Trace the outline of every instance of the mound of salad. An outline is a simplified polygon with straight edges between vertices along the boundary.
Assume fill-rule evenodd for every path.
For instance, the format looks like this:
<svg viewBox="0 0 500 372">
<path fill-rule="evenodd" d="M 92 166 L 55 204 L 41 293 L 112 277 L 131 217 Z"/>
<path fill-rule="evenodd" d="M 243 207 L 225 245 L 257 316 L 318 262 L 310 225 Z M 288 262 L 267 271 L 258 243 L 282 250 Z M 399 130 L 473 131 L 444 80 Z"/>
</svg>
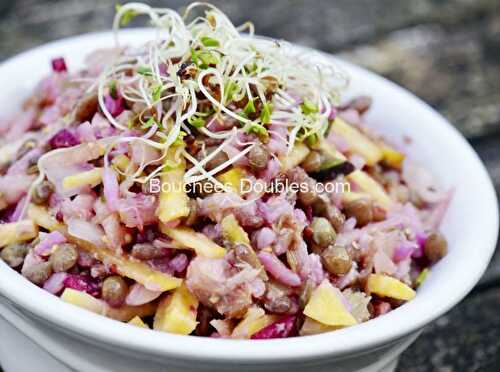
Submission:
<svg viewBox="0 0 500 372">
<path fill-rule="evenodd" d="M 118 7 L 113 24 L 116 47 L 89 53 L 85 68 L 74 72 L 62 56 L 52 60 L 52 73 L 41 81 L 16 116 L 0 120 L 0 253 L 2 260 L 29 281 L 69 303 L 116 320 L 164 332 L 222 338 L 265 339 L 308 335 L 337 330 L 376 318 L 413 299 L 431 266 L 447 254 L 447 241 L 438 230 L 453 193 L 439 188 L 425 169 L 405 158 L 404 152 L 374 133 L 363 117 L 373 103 L 367 95 L 344 101 L 341 97 L 349 78 L 338 68 L 284 42 L 256 38 L 251 23 L 236 28 L 222 12 L 209 4 L 191 4 L 182 16 L 173 10 L 132 3 Z M 152 40 L 139 47 L 126 46 L 120 38 L 119 28 L 138 15 L 147 15 L 156 31 Z"/>
</svg>

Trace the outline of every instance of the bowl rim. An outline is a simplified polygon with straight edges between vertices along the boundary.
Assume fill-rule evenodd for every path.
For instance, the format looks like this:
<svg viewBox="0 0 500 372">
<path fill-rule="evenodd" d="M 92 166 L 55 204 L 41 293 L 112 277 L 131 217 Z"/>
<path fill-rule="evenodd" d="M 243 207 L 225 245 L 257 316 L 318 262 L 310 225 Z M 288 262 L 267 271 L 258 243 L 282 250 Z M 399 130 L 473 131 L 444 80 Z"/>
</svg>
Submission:
<svg viewBox="0 0 500 372">
<path fill-rule="evenodd" d="M 484 202 L 483 248 L 471 265 L 471 273 L 460 277 L 455 285 L 454 290 L 431 307 L 421 301 L 417 305 L 416 299 L 382 317 L 348 328 L 323 334 L 284 339 L 251 341 L 247 340 L 231 340 L 177 335 L 153 331 L 130 326 L 92 313 L 69 304 L 35 286 L 5 264 L 0 261 L 0 293 L 20 308 L 69 333 L 73 332 L 92 341 L 150 355 L 187 360 L 241 362 L 278 362 L 282 360 L 304 360 L 323 357 L 342 356 L 374 348 L 394 341 L 418 330 L 444 313 L 459 302 L 472 289 L 486 269 L 495 249 L 498 236 L 498 205 L 496 193 L 487 171 L 476 153 L 455 127 L 424 102 L 406 90 L 390 81 L 351 63 L 339 60 L 329 54 L 300 46 L 295 47 L 315 53 L 324 58 L 333 59 L 342 67 L 365 78 L 374 80 L 379 84 L 387 85 L 398 94 L 403 95 L 433 118 L 434 124 L 455 142 L 460 142 L 462 154 L 474 163 Z M 112 38 L 110 30 L 73 36 L 48 43 L 21 53 L 0 63 L 0 77 L 8 67 L 33 56 L 48 56 L 51 50 L 64 48 L 69 45 L 93 41 L 97 46 Z M 149 29 L 137 29 L 121 30 L 119 34 L 131 37 L 145 38 Z M 407 317 L 411 314 L 412 323 Z"/>
</svg>

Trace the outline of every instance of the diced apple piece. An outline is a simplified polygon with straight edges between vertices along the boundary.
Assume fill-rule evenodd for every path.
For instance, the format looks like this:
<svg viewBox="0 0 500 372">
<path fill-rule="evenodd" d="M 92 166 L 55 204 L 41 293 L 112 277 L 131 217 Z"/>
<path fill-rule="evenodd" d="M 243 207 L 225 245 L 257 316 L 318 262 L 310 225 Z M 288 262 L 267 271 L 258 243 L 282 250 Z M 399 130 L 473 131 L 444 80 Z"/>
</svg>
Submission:
<svg viewBox="0 0 500 372">
<path fill-rule="evenodd" d="M 174 277 L 168 274 L 153 270 L 150 266 L 142 262 L 134 260 L 125 255 L 118 255 L 111 251 L 105 248 L 95 246 L 87 242 L 77 239 L 69 238 L 84 249 L 92 253 L 101 261 L 115 266 L 117 272 L 121 275 L 133 279 L 148 289 L 155 291 L 167 291 L 179 287 L 182 283 L 182 279 Z"/>
<path fill-rule="evenodd" d="M 62 294 L 61 299 L 66 302 L 85 309 L 100 315 L 104 315 L 106 311 L 106 305 L 103 301 L 96 298 L 88 294 L 88 293 L 69 288 L 66 288 Z"/>
<path fill-rule="evenodd" d="M 363 199 L 369 199 L 373 198 L 369 195 L 365 193 L 360 192 L 356 192 L 350 191 L 352 192 L 345 192 L 341 194 L 342 198 L 342 200 L 344 203 L 348 203 L 356 200 Z"/>
<path fill-rule="evenodd" d="M 233 168 L 225 172 L 218 176 L 217 175 L 217 180 L 223 184 L 224 186 L 228 187 L 238 194 L 242 194 L 242 185 L 243 187 L 242 181 L 246 176 L 247 174 L 245 170 L 239 167 L 233 167 Z"/>
<path fill-rule="evenodd" d="M 50 231 L 64 231 L 65 229 L 64 225 L 59 222 L 56 218 L 49 214 L 46 208 L 41 206 L 33 205 L 35 204 L 31 204 L 28 208 L 28 217 L 35 222 L 38 226 L 40 226 Z"/>
<path fill-rule="evenodd" d="M 325 325 L 332 326 L 350 326 L 357 323 L 355 319 L 347 309 L 342 300 L 342 293 L 337 288 L 333 287 L 329 281 L 326 278 L 313 292 L 309 301 L 304 310 L 304 314 L 313 319 Z"/>
<path fill-rule="evenodd" d="M 154 314 L 156 310 L 156 304 L 151 303 L 138 306 L 132 306 L 124 305 L 118 308 L 112 308 L 104 301 L 97 299 L 85 292 L 78 291 L 70 288 L 66 288 L 61 296 L 61 299 L 66 302 L 85 309 L 100 315 L 103 315 L 112 319 L 127 322 L 136 317 L 141 317 L 150 316 Z"/>
<path fill-rule="evenodd" d="M 366 291 L 369 293 L 373 293 L 378 295 L 382 297 L 389 297 L 395 299 L 408 301 L 412 299 L 416 296 L 416 292 L 411 288 L 399 280 L 389 276 L 380 274 L 370 274 L 367 281 L 366 286 Z"/>
<path fill-rule="evenodd" d="M 383 154 L 381 150 L 374 141 L 373 141 L 359 130 L 353 126 L 348 124 L 339 117 L 337 117 L 331 127 L 332 132 L 343 138 L 348 144 L 352 152 L 361 155 L 366 161 L 367 165 L 373 166 L 383 159 Z"/>
<path fill-rule="evenodd" d="M 159 305 L 155 316 L 153 328 L 160 331 L 178 334 L 189 335 L 194 331 L 198 323 L 196 320 L 197 318 L 197 309 L 199 304 L 198 300 L 188 289 L 185 285 L 182 285 L 169 295 L 162 300 Z"/>
<path fill-rule="evenodd" d="M 380 145 L 383 155 L 383 163 L 388 166 L 396 169 L 400 170 L 402 166 L 402 164 L 405 158 L 405 155 L 392 147 L 384 143 Z"/>
<path fill-rule="evenodd" d="M 66 190 L 78 188 L 85 186 L 89 186 L 94 187 L 98 185 L 102 182 L 102 178 L 103 170 L 102 168 L 94 168 L 94 169 L 65 177 L 62 182 L 62 187 Z"/>
<path fill-rule="evenodd" d="M 281 165 L 282 170 L 287 170 L 295 167 L 299 165 L 306 158 L 310 151 L 308 147 L 304 144 L 299 142 L 295 144 L 290 153 L 285 156 L 279 158 Z"/>
<path fill-rule="evenodd" d="M 248 309 L 246 315 L 234 329 L 231 336 L 232 338 L 236 338 L 245 339 L 249 338 L 253 335 L 261 330 L 277 321 L 280 317 L 273 315 L 267 315 L 263 309 L 257 307 L 253 307 Z"/>
<path fill-rule="evenodd" d="M 149 329 L 149 326 L 145 324 L 139 316 L 136 316 L 127 323 L 138 327 Z"/>
<path fill-rule="evenodd" d="M 38 226 L 31 220 L 21 220 L 21 221 L 4 224 L 0 224 L 0 249 L 10 244 L 18 243 L 30 240 L 35 238 L 38 234 Z"/>
<path fill-rule="evenodd" d="M 160 231 L 168 236 L 180 245 L 194 250 L 197 255 L 209 258 L 222 258 L 226 254 L 226 250 L 218 245 L 206 236 L 203 234 L 186 227 L 170 228 L 160 223 Z"/>
<path fill-rule="evenodd" d="M 344 327 L 338 326 L 329 326 L 316 321 L 308 317 L 306 317 L 304 322 L 299 332 L 301 336 L 313 335 L 323 333 L 334 331 L 342 328 Z"/>
<path fill-rule="evenodd" d="M 246 232 L 240 225 L 232 213 L 223 218 L 221 222 L 222 234 L 225 239 L 237 244 L 240 243 L 250 245 L 250 240 Z"/>
<path fill-rule="evenodd" d="M 167 223 L 180 218 L 188 216 L 190 211 L 189 204 L 189 198 L 185 192 L 184 181 L 184 176 L 186 168 L 186 164 L 185 160 L 182 156 L 178 159 L 175 158 L 175 155 L 178 150 L 178 146 L 171 146 L 168 150 L 165 160 L 165 167 L 168 168 L 161 177 L 162 183 L 158 208 L 156 214 L 162 223 Z M 176 166 L 172 166 L 172 164 L 177 164 Z"/>
<path fill-rule="evenodd" d="M 391 207 L 393 203 L 391 199 L 380 184 L 376 181 L 369 175 L 365 172 L 357 170 L 347 176 L 348 180 L 355 183 L 361 190 L 361 191 L 370 195 L 382 208 L 387 209 Z"/>
<path fill-rule="evenodd" d="M 220 336 L 224 338 L 229 338 L 231 335 L 235 327 L 234 320 L 232 319 L 214 319 L 210 321 L 210 325 L 212 325 Z"/>
</svg>

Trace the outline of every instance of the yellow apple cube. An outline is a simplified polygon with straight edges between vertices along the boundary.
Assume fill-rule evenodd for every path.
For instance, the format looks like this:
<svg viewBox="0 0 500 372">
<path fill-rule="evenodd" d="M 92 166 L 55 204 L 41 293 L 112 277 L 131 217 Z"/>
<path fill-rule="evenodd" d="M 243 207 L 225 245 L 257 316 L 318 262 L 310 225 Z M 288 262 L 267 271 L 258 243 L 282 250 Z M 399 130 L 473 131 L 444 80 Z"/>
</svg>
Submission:
<svg viewBox="0 0 500 372">
<path fill-rule="evenodd" d="M 382 151 L 383 155 L 383 163 L 388 166 L 397 169 L 401 169 L 403 161 L 404 161 L 405 157 L 405 155 L 392 147 L 384 143 L 380 147 Z"/>
<path fill-rule="evenodd" d="M 149 326 L 145 324 L 139 316 L 136 316 L 127 323 L 138 327 L 143 328 L 149 329 Z"/>
<path fill-rule="evenodd" d="M 288 170 L 297 166 L 306 158 L 310 151 L 310 149 L 304 144 L 299 142 L 295 144 L 290 153 L 285 156 L 279 158 L 281 165 L 282 170 Z"/>
<path fill-rule="evenodd" d="M 163 299 L 159 305 L 155 316 L 153 328 L 160 331 L 178 334 L 189 335 L 194 331 L 197 325 L 197 309 L 199 304 L 198 300 L 188 289 L 185 285 L 175 289 L 173 293 Z"/>
<path fill-rule="evenodd" d="M 21 221 L 3 224 L 0 224 L 0 249 L 8 245 L 22 242 L 34 239 L 38 234 L 38 226 L 31 220 L 21 220 Z"/>
<path fill-rule="evenodd" d="M 246 232 L 240 225 L 236 219 L 233 214 L 231 214 L 223 218 L 221 222 L 222 232 L 224 239 L 228 240 L 236 244 L 240 243 L 250 245 L 250 240 Z"/>
<path fill-rule="evenodd" d="M 372 197 L 366 193 L 360 192 L 359 192 L 348 191 L 341 194 L 342 200 L 345 203 L 347 203 L 361 199 L 372 199 Z"/>
<path fill-rule="evenodd" d="M 124 255 L 119 255 L 105 248 L 97 247 L 85 241 L 72 238 L 70 239 L 82 248 L 92 253 L 101 261 L 107 264 L 114 265 L 118 273 L 123 276 L 133 279 L 148 289 L 155 291 L 167 291 L 179 287 L 182 283 L 182 279 L 154 270 L 148 265 L 143 262 L 134 260 L 134 259 Z"/>
<path fill-rule="evenodd" d="M 64 225 L 57 220 L 56 218 L 49 214 L 46 208 L 38 205 L 30 204 L 29 208 L 27 213 L 29 218 L 34 221 L 34 223 L 41 227 L 50 231 L 64 231 L 65 229 Z"/>
<path fill-rule="evenodd" d="M 347 176 L 348 180 L 356 184 L 360 188 L 362 192 L 368 194 L 383 208 L 388 209 L 392 206 L 393 203 L 391 199 L 380 184 L 369 175 L 365 172 L 357 170 Z"/>
<path fill-rule="evenodd" d="M 98 185 L 102 182 L 102 178 L 103 170 L 102 168 L 94 168 L 94 169 L 65 177 L 62 182 L 62 187 L 66 190 L 87 186 L 94 187 Z"/>
<path fill-rule="evenodd" d="M 357 323 L 354 317 L 347 309 L 342 300 L 342 294 L 337 288 L 333 287 L 329 281 L 326 278 L 313 292 L 309 301 L 304 310 L 304 314 L 316 321 L 329 326 L 350 326 Z"/>
<path fill-rule="evenodd" d="M 192 249 L 195 251 L 197 255 L 209 258 L 222 258 L 226 254 L 226 250 L 215 243 L 205 235 L 186 227 L 170 228 L 160 223 L 160 231 L 168 236 L 181 246 Z"/>
<path fill-rule="evenodd" d="M 367 292 L 376 294 L 383 297 L 387 297 L 395 299 L 408 301 L 412 299 L 416 296 L 416 292 L 411 288 L 402 282 L 395 278 L 386 275 L 378 274 L 370 274 L 367 281 L 366 286 L 366 290 Z"/>
<path fill-rule="evenodd" d="M 256 307 L 251 307 L 247 312 L 244 317 L 233 330 L 231 337 L 234 338 L 246 339 L 249 338 L 256 333 L 275 322 L 280 318 L 274 315 L 267 315 L 263 309 Z"/>
<path fill-rule="evenodd" d="M 61 299 L 66 302 L 87 310 L 116 320 L 127 322 L 136 317 L 144 317 L 153 315 L 156 310 L 156 305 L 152 303 L 136 306 L 132 306 L 124 305 L 118 308 L 112 308 L 107 303 L 92 296 L 85 292 L 75 290 L 70 288 L 66 288 L 61 296 Z"/>
<path fill-rule="evenodd" d="M 233 167 L 233 168 L 225 172 L 218 176 L 217 175 L 217 180 L 222 183 L 226 187 L 228 187 L 236 193 L 241 194 L 243 185 L 242 181 L 247 175 L 246 171 L 239 167 Z"/>
<path fill-rule="evenodd" d="M 168 151 L 165 160 L 165 167 L 166 169 L 161 177 L 162 184 L 161 185 L 159 204 L 156 214 L 162 223 L 167 223 L 180 218 L 188 216 L 190 211 L 189 204 L 189 198 L 186 193 L 184 185 L 184 176 L 186 168 L 185 158 L 181 156 L 179 159 L 176 159 L 176 154 L 178 150 L 178 146 L 172 146 Z"/>
<path fill-rule="evenodd" d="M 105 303 L 102 301 L 84 292 L 69 288 L 66 288 L 62 294 L 61 299 L 66 302 L 95 313 L 101 315 L 105 315 Z"/>
<path fill-rule="evenodd" d="M 299 332 L 301 336 L 313 335 L 323 333 L 334 331 L 343 328 L 340 326 L 331 326 L 323 324 L 312 319 L 308 317 L 306 317 L 304 322 Z"/>
<path fill-rule="evenodd" d="M 383 154 L 381 150 L 374 141 L 372 141 L 369 137 L 353 126 L 347 123 L 339 117 L 337 117 L 331 127 L 331 131 L 344 139 L 350 147 L 351 151 L 363 157 L 366 161 L 367 165 L 373 166 L 383 159 Z"/>
</svg>

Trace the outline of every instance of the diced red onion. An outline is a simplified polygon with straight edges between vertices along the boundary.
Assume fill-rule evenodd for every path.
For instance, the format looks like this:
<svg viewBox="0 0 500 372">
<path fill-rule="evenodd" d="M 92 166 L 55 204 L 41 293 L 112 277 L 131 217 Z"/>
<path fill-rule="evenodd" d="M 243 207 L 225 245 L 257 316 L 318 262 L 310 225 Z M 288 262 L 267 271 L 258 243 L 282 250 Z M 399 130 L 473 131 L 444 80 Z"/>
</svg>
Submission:
<svg viewBox="0 0 500 372">
<path fill-rule="evenodd" d="M 158 220 L 156 215 L 157 199 L 151 195 L 138 194 L 135 196 L 118 200 L 118 210 L 121 220 L 127 227 L 132 228 L 136 227 L 142 229 L 146 226 L 156 223 Z"/>
<path fill-rule="evenodd" d="M 433 207 L 432 211 L 429 215 L 425 222 L 426 226 L 430 229 L 438 229 L 443 220 L 451 202 L 454 192 L 453 188 L 445 194 L 443 198 L 436 203 Z"/>
<path fill-rule="evenodd" d="M 328 136 L 327 139 L 328 142 L 335 146 L 336 149 L 341 152 L 344 153 L 348 151 L 350 147 L 346 140 L 342 137 L 336 134 L 335 132 L 331 131 Z"/>
<path fill-rule="evenodd" d="M 263 251 L 258 253 L 258 256 L 266 271 L 270 273 L 273 277 L 279 281 L 284 284 L 292 287 L 296 287 L 300 286 L 302 282 L 300 277 L 295 273 L 288 268 L 273 254 Z"/>
<path fill-rule="evenodd" d="M 121 247 L 125 244 L 125 238 L 126 232 L 125 228 L 121 225 L 119 217 L 116 213 L 112 213 L 101 222 L 103 228 L 107 238 L 107 242 L 108 247 L 112 248 L 120 252 Z"/>
<path fill-rule="evenodd" d="M 155 258 L 148 261 L 148 264 L 156 271 L 157 271 L 171 275 L 175 274 L 170 266 L 170 264 L 171 258 L 169 252 L 165 257 Z M 156 290 L 156 288 L 151 288 L 149 285 L 148 289 Z"/>
<path fill-rule="evenodd" d="M 119 192 L 120 192 L 119 188 L 118 179 L 116 173 L 109 167 L 104 170 L 103 175 L 103 191 L 105 198 L 106 204 L 110 212 L 116 212 L 118 209 Z"/>
<path fill-rule="evenodd" d="M 22 276 L 27 276 L 28 273 L 32 267 L 43 262 L 44 262 L 42 258 L 37 255 L 32 251 L 30 251 L 25 258 L 23 264 L 21 271 Z"/>
<path fill-rule="evenodd" d="M 172 271 L 176 273 L 180 273 L 186 270 L 187 266 L 188 266 L 189 260 L 186 254 L 182 253 L 180 253 L 173 257 L 169 263 L 169 266 Z"/>
<path fill-rule="evenodd" d="M 132 306 L 139 306 L 153 301 L 157 299 L 162 293 L 161 291 L 153 291 L 146 288 L 142 285 L 136 282 L 130 289 L 125 301 L 126 304 Z"/>
<path fill-rule="evenodd" d="M 124 101 L 122 97 L 120 96 L 115 99 L 110 95 L 109 94 L 104 97 L 104 100 L 105 106 L 108 111 L 113 117 L 117 117 L 119 115 L 123 112 L 125 108 L 124 105 Z"/>
<path fill-rule="evenodd" d="M 402 178 L 411 189 L 415 191 L 422 200 L 428 203 L 436 203 L 443 199 L 444 197 L 443 193 L 438 189 L 431 174 L 427 170 L 420 166 L 407 160 L 403 162 Z"/>
<path fill-rule="evenodd" d="M 346 109 L 348 110 L 341 111 L 339 115 L 348 123 L 356 125 L 361 123 L 361 117 L 358 111 L 353 109 Z"/>
<path fill-rule="evenodd" d="M 44 289 L 49 292 L 53 294 L 57 294 L 61 292 L 64 288 L 64 283 L 66 279 L 68 276 L 68 274 L 64 272 L 59 272 L 51 275 L 49 279 L 44 283 L 43 288 Z"/>
<path fill-rule="evenodd" d="M 234 146 L 230 144 L 227 144 L 222 150 L 223 152 L 227 154 L 228 158 L 232 159 L 238 157 L 236 156 L 240 156 L 241 150 Z M 249 165 L 247 156 L 246 155 L 238 158 L 233 164 L 236 165 L 241 166 L 245 166 Z"/>
<path fill-rule="evenodd" d="M 374 268 L 376 273 L 394 274 L 396 270 L 396 266 L 392 260 L 388 257 L 386 253 L 380 250 L 374 254 L 373 258 L 373 262 Z"/>
<path fill-rule="evenodd" d="M 92 126 L 89 122 L 85 122 L 81 124 L 76 128 L 76 132 L 78 137 L 81 142 L 92 142 L 97 140 L 95 139 L 97 139 Z"/>
<path fill-rule="evenodd" d="M 427 240 L 427 234 L 422 232 L 421 233 L 417 233 L 415 238 L 418 245 L 418 248 L 413 251 L 412 256 L 414 258 L 419 258 L 423 256 L 424 252 L 424 247 Z"/>
<path fill-rule="evenodd" d="M 10 205 L 16 203 L 25 195 L 26 195 L 30 187 L 36 176 L 32 175 L 6 175 L 4 176 L 0 176 L 0 193 L 5 201 Z"/>
<path fill-rule="evenodd" d="M 271 224 L 277 221 L 280 217 L 285 216 L 294 216 L 294 210 L 291 204 L 283 197 L 279 196 L 280 197 L 274 197 L 270 199 L 265 203 L 260 200 L 256 202 L 260 213 L 264 218 L 267 222 Z"/>
<path fill-rule="evenodd" d="M 335 119 L 338 113 L 337 109 L 333 107 L 332 106 L 330 113 L 328 117 L 328 121 L 329 119 L 330 121 Z"/>
<path fill-rule="evenodd" d="M 85 220 L 89 220 L 93 217 L 94 213 L 94 204 L 96 204 L 96 196 L 93 194 L 81 194 L 77 196 L 72 200 L 68 198 L 63 199 L 60 203 L 60 209 L 65 219 L 69 219 L 73 218 Z"/>
<path fill-rule="evenodd" d="M 310 274 L 310 278 L 318 285 L 324 280 L 326 275 L 324 270 L 323 267 L 320 256 L 316 254 L 309 254 L 309 259 L 311 270 Z"/>
<path fill-rule="evenodd" d="M 13 163 L 9 168 L 6 173 L 6 175 L 22 175 L 26 174 L 27 169 L 32 163 L 35 160 L 43 154 L 42 148 L 35 148 L 29 152 L 20 159 Z"/>
<path fill-rule="evenodd" d="M 261 250 L 262 249 L 272 246 L 276 240 L 276 234 L 271 228 L 267 227 L 263 227 L 254 234 L 254 238 L 257 249 Z"/>
<path fill-rule="evenodd" d="M 287 145 L 288 133 L 287 127 L 284 125 L 271 125 L 268 131 L 270 135 L 270 139 L 266 146 L 270 153 L 277 155 L 285 155 L 288 149 Z"/>
<path fill-rule="evenodd" d="M 256 278 L 250 282 L 249 285 L 251 289 L 253 297 L 258 298 L 260 298 L 265 294 L 266 290 L 266 285 L 264 281 L 260 278 Z"/>
<path fill-rule="evenodd" d="M 13 212 L 9 217 L 9 222 L 17 222 L 21 217 L 23 211 L 27 202 L 27 198 L 25 197 L 23 197 L 17 204 Z"/>
<path fill-rule="evenodd" d="M 52 249 L 54 245 L 65 243 L 67 241 L 64 235 L 57 231 L 53 231 L 53 232 L 46 234 L 39 243 L 35 246 L 34 250 L 37 255 L 42 256 L 47 256 L 51 254 Z"/>
<path fill-rule="evenodd" d="M 103 247 L 104 245 L 103 241 L 104 231 L 98 226 L 90 222 L 82 220 L 74 219 L 70 219 L 67 221 L 68 229 L 68 233 L 74 237 L 78 238 L 91 243 L 96 246 Z"/>
<path fill-rule="evenodd" d="M 280 172 L 281 168 L 281 166 L 278 160 L 274 158 L 270 159 L 265 170 L 260 173 L 259 176 L 261 178 L 265 181 L 268 182 L 276 178 Z"/>
<path fill-rule="evenodd" d="M 214 241 L 215 241 L 221 236 L 221 232 L 219 226 L 220 225 L 216 225 L 208 224 L 203 227 L 202 232 L 205 235 L 210 239 Z"/>
<path fill-rule="evenodd" d="M 419 244 L 412 242 L 404 242 L 396 248 L 394 252 L 393 259 L 393 261 L 397 263 L 411 256 L 412 256 L 413 253 L 419 249 Z"/>
<path fill-rule="evenodd" d="M 3 136 L 2 140 L 6 141 L 3 143 L 8 143 L 11 141 L 15 141 L 17 140 L 34 126 L 36 122 L 37 114 L 33 108 L 24 111 L 20 113 L 16 117 L 15 125 L 11 125 L 8 132 Z"/>
</svg>

